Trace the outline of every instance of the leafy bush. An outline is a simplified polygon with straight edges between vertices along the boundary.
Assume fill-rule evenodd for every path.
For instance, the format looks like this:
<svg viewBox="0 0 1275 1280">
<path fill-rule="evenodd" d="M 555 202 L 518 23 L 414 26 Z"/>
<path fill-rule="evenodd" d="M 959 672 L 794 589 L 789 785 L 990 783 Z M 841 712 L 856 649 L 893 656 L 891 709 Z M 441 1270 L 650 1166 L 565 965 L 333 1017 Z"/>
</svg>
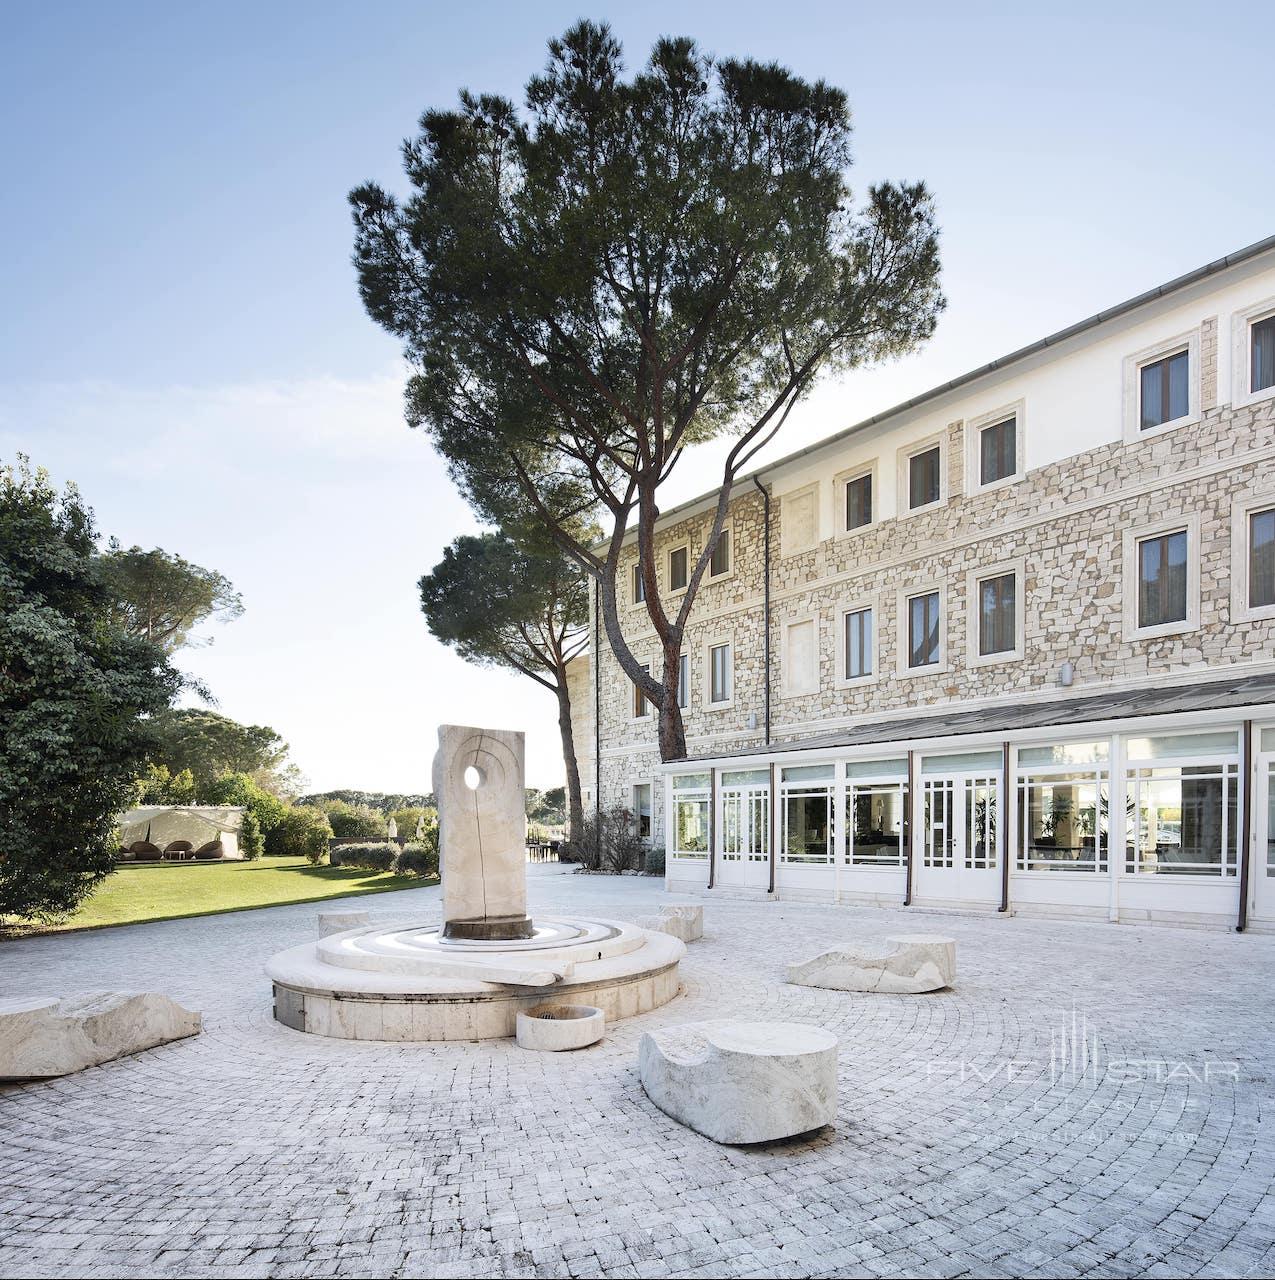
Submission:
<svg viewBox="0 0 1275 1280">
<path fill-rule="evenodd" d="M 397 858 L 396 869 L 400 874 L 409 874 L 424 877 L 437 875 L 439 868 L 439 857 L 437 845 L 432 849 L 421 843 L 413 843 L 405 845 Z"/>
<path fill-rule="evenodd" d="M 652 843 L 647 846 L 643 868 L 645 874 L 664 876 L 666 868 L 665 848 L 661 845 Z"/>
<path fill-rule="evenodd" d="M 385 837 L 387 828 L 384 816 L 367 807 L 357 806 L 344 801 L 326 801 L 320 807 L 326 814 L 334 836 L 338 838 L 358 837 L 372 839 Z"/>
<path fill-rule="evenodd" d="M 199 804 L 242 807 L 254 815 L 262 835 L 268 836 L 271 831 L 281 820 L 289 808 L 285 802 L 261 786 L 250 776 L 244 773 L 226 773 L 206 785 L 200 794 Z"/>
<path fill-rule="evenodd" d="M 398 846 L 391 843 L 380 842 L 376 843 L 340 845 L 331 849 L 329 856 L 330 866 L 351 867 L 384 872 L 394 871 L 399 854 Z"/>
<path fill-rule="evenodd" d="M 252 810 L 247 810 L 244 815 L 241 829 L 239 835 L 239 844 L 240 850 L 246 860 L 258 860 L 264 851 L 264 840 L 258 819 Z"/>
<path fill-rule="evenodd" d="M 585 816 L 581 835 L 559 854 L 560 861 L 577 861 L 590 870 L 614 873 L 641 869 L 647 850 L 647 842 L 638 834 L 636 817 L 632 811 L 621 804 L 599 812 L 590 810 Z"/>
<path fill-rule="evenodd" d="M 196 803 L 196 789 L 194 777 L 189 769 L 173 774 L 166 765 L 152 763 L 145 774 L 138 781 L 137 803 L 141 805 L 192 805 Z"/>
<path fill-rule="evenodd" d="M 305 807 L 290 807 L 265 835 L 265 851 L 274 856 L 305 856 L 316 866 L 321 860 L 332 834 L 326 815 L 316 809 Z"/>
<path fill-rule="evenodd" d="M 414 841 L 419 818 L 424 818 L 425 835 L 424 839 L 428 843 L 433 832 L 433 841 L 437 842 L 437 833 L 438 817 L 436 809 L 423 806 L 408 806 L 395 809 L 389 816 L 396 822 L 398 836 L 409 841 Z"/>
</svg>

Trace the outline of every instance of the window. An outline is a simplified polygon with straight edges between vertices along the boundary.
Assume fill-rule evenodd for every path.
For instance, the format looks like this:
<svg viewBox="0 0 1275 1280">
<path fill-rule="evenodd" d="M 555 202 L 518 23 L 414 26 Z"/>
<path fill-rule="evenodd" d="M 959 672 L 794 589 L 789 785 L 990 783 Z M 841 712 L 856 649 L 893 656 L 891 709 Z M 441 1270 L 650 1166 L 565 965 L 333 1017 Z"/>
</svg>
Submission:
<svg viewBox="0 0 1275 1280">
<path fill-rule="evenodd" d="M 784 691 L 790 695 L 817 692 L 819 681 L 817 643 L 817 624 L 814 618 L 806 618 L 786 624 L 784 635 Z"/>
<path fill-rule="evenodd" d="M 1137 624 L 1139 629 L 1153 628 L 1186 621 L 1188 596 L 1187 567 L 1188 536 L 1185 529 L 1142 539 L 1137 542 Z"/>
<path fill-rule="evenodd" d="M 730 572 L 731 564 L 731 528 L 725 527 L 721 532 L 713 548 L 709 566 L 709 578 L 716 578 L 724 576 Z"/>
<path fill-rule="evenodd" d="M 632 687 L 633 694 L 632 705 L 632 715 L 634 719 L 641 719 L 646 717 L 650 714 L 651 706 L 640 685 L 634 683 Z M 645 662 L 642 666 L 643 671 L 649 674 L 650 670 L 650 664 Z"/>
<path fill-rule="evenodd" d="M 677 699 L 678 707 L 684 709 L 689 706 L 689 655 L 684 652 L 679 655 L 679 673 Z"/>
<path fill-rule="evenodd" d="M 781 850 L 781 859 L 788 863 L 812 865 L 827 864 L 832 860 L 833 838 L 833 792 L 835 784 L 835 766 L 825 765 L 789 767 L 782 770 L 782 808 L 783 828 Z"/>
<path fill-rule="evenodd" d="M 941 448 L 937 444 L 910 456 L 908 460 L 908 506 L 911 511 L 938 503 L 941 497 Z"/>
<path fill-rule="evenodd" d="M 710 791 L 709 774 L 704 773 L 675 776 L 673 782 L 673 858 L 689 860 L 706 860 L 708 856 Z"/>
<path fill-rule="evenodd" d="M 870 525 L 873 521 L 873 475 L 870 471 L 847 481 L 844 487 L 844 515 L 846 532 Z"/>
<path fill-rule="evenodd" d="M 785 556 L 796 554 L 813 548 L 818 542 L 818 485 L 813 485 L 782 497 L 782 521 L 781 525 L 782 549 Z"/>
<path fill-rule="evenodd" d="M 979 451 L 979 485 L 987 486 L 1015 475 L 1017 471 L 1017 424 L 1014 416 L 1000 422 L 981 428 L 978 435 Z"/>
<path fill-rule="evenodd" d="M 1275 506 L 1267 509 L 1250 512 L 1248 519 L 1248 608 L 1253 609 L 1275 606 Z"/>
<path fill-rule="evenodd" d="M 937 665 L 940 661 L 940 595 L 937 589 L 907 597 L 906 604 L 907 644 L 906 648 L 907 668 L 914 669 Z"/>
<path fill-rule="evenodd" d="M 1275 387 L 1275 315 L 1252 324 L 1250 331 L 1250 393 L 1257 393 Z"/>
<path fill-rule="evenodd" d="M 1108 791 L 1105 771 L 1100 768 L 1085 770 L 1065 766 L 1052 768 L 1052 761 L 1042 766 L 1024 767 L 1026 752 L 1020 752 L 1018 783 L 1018 846 L 1017 869 L 1023 871 L 1106 873 L 1107 869 L 1107 831 Z"/>
<path fill-rule="evenodd" d="M 1140 429 L 1144 431 L 1187 416 L 1190 412 L 1189 378 L 1190 362 L 1189 352 L 1185 349 L 1140 367 L 1139 373 L 1140 393 Z"/>
<path fill-rule="evenodd" d="M 977 586 L 978 632 L 978 652 L 980 656 L 987 656 L 1011 653 L 1017 651 L 1017 576 L 1014 571 L 978 580 Z"/>
<path fill-rule="evenodd" d="M 633 809 L 636 834 L 643 838 L 650 838 L 652 831 L 652 787 L 650 783 L 633 785 Z"/>
<path fill-rule="evenodd" d="M 727 642 L 709 647 L 709 684 L 710 692 L 709 701 L 711 705 L 720 705 L 729 703 L 732 699 L 733 694 L 731 645 Z"/>
<path fill-rule="evenodd" d="M 686 589 L 688 582 L 688 567 L 689 549 L 683 546 L 669 550 L 668 556 L 668 578 L 670 591 L 676 592 Z"/>
<path fill-rule="evenodd" d="M 849 680 L 863 679 L 873 674 L 873 609 L 868 607 L 848 612 L 844 616 L 844 679 Z"/>
<path fill-rule="evenodd" d="M 645 602 L 645 590 L 640 561 L 632 565 L 632 576 L 631 599 L 634 606 Z"/>
<path fill-rule="evenodd" d="M 905 863 L 909 824 L 908 786 L 906 781 L 907 759 L 877 761 L 852 761 L 847 764 L 847 858 L 852 865 L 902 867 Z"/>
</svg>

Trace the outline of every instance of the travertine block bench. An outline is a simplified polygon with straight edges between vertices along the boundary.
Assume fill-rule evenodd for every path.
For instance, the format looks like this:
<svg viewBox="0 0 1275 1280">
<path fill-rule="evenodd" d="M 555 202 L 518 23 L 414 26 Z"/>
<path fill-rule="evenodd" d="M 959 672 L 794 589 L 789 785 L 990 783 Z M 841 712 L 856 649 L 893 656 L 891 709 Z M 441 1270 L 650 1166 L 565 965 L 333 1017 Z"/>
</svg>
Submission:
<svg viewBox="0 0 1275 1280">
<path fill-rule="evenodd" d="M 690 905 L 666 905 L 661 908 L 658 915 L 639 918 L 636 922 L 640 927 L 667 933 L 686 943 L 701 939 L 703 935 L 703 907 Z"/>
<path fill-rule="evenodd" d="M 321 938 L 371 924 L 368 911 L 350 910 L 348 911 L 328 911 L 318 913 L 319 933 Z"/>
<path fill-rule="evenodd" d="M 709 1021 L 672 1027 L 643 1034 L 639 1047 L 639 1072 L 642 1085 L 652 1102 L 669 1116 L 721 1144 L 751 1144 L 792 1136 L 824 1126 L 835 1120 L 837 1096 L 837 1039 L 825 1029 L 794 1023 Z"/>
<path fill-rule="evenodd" d="M 924 934 L 906 934 L 887 937 L 885 949 L 868 945 L 833 949 L 807 961 L 788 965 L 787 981 L 796 985 L 850 991 L 913 994 L 933 991 L 954 985 L 956 973 L 956 941 L 948 937 Z"/>
</svg>

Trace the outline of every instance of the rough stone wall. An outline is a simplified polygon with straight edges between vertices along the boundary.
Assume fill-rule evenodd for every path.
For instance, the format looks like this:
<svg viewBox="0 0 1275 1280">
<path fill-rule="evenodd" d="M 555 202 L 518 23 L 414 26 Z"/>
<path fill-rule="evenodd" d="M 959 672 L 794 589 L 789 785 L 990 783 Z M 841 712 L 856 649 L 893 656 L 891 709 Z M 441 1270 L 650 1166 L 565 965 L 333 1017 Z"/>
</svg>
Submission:
<svg viewBox="0 0 1275 1280">
<path fill-rule="evenodd" d="M 1275 655 L 1275 620 L 1235 623 L 1231 619 L 1231 510 L 1233 502 L 1270 488 L 1275 480 L 1275 402 L 1236 409 L 1207 407 L 1207 397 L 1216 398 L 1216 323 L 1204 333 L 1204 414 L 1196 424 L 1128 444 L 1115 442 L 1030 472 L 1007 488 L 965 497 L 962 423 L 947 427 L 949 501 L 939 509 L 876 524 L 855 533 L 825 536 L 812 550 L 782 556 L 780 491 L 772 494 L 772 741 L 780 742 L 856 716 L 1022 692 L 1045 696 L 1057 688 L 1060 665 L 1072 662 L 1076 685 L 1099 690 L 1106 681 L 1173 673 L 1198 663 L 1219 666 Z M 765 637 L 762 604 L 762 498 L 750 485 L 732 497 L 733 570 L 729 578 L 702 586 L 688 622 L 685 644 L 692 661 L 690 703 L 684 716 L 691 756 L 763 743 Z M 1127 637 L 1124 624 L 1123 533 L 1177 515 L 1199 518 L 1200 614 L 1198 630 L 1152 639 Z M 1024 657 L 969 666 L 967 572 L 1014 559 L 1024 562 Z M 603 639 L 602 669 L 603 799 L 624 800 L 632 780 L 649 776 L 658 765 L 654 718 L 633 722 L 631 686 Z M 945 668 L 933 674 L 898 674 L 898 592 L 937 579 L 946 595 Z M 876 680 L 838 687 L 838 610 L 869 597 L 877 610 Z M 820 683 L 817 692 L 788 697 L 783 688 L 782 645 L 784 623 L 814 613 L 818 619 Z M 727 710 L 708 709 L 704 647 L 722 638 L 734 644 L 735 697 Z M 693 557 L 703 545 L 712 511 L 660 531 L 657 542 L 662 582 L 667 548 L 689 542 Z M 625 633 L 642 659 L 659 653 L 644 606 L 623 609 Z M 892 460 L 881 458 L 881 482 L 893 476 Z M 840 469 L 830 457 L 824 484 Z"/>
</svg>

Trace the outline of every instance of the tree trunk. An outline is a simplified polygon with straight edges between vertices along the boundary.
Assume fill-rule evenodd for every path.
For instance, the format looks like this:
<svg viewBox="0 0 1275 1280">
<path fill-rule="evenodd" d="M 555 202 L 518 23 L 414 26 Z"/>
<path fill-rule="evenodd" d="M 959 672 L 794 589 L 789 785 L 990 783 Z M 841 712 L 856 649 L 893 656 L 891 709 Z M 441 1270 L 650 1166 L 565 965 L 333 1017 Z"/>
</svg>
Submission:
<svg viewBox="0 0 1275 1280">
<path fill-rule="evenodd" d="M 678 698 L 681 648 L 680 640 L 668 639 L 663 643 L 664 661 L 662 705 L 658 706 L 658 739 L 661 761 L 665 762 L 686 758 L 686 743 L 682 712 Z"/>
<path fill-rule="evenodd" d="M 564 762 L 566 770 L 566 782 L 568 802 L 568 840 L 573 841 L 579 840 L 583 832 L 583 806 L 579 770 L 575 747 L 566 672 L 565 667 L 556 672 L 559 712 L 559 724 Z"/>
</svg>

